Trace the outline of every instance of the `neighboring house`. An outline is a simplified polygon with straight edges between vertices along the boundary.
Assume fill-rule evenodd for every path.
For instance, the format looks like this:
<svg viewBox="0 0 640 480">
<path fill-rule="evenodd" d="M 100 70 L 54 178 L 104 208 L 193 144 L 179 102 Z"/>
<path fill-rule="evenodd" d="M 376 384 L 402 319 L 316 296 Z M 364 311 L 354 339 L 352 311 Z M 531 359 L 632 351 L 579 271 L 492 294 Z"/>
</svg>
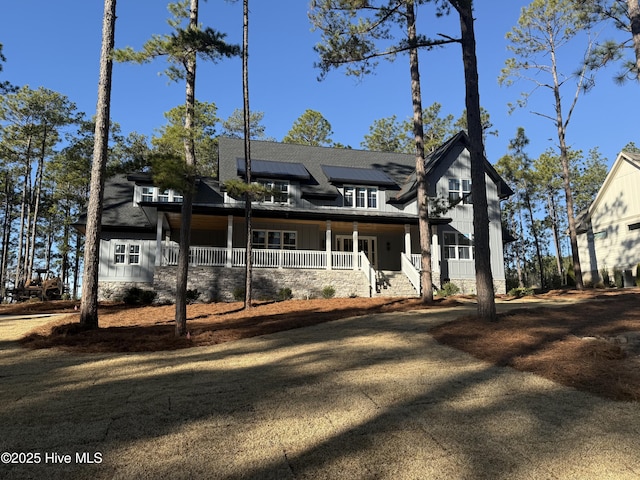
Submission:
<svg viewBox="0 0 640 480">
<path fill-rule="evenodd" d="M 420 257 L 415 174 L 415 157 L 411 155 L 252 141 L 252 180 L 268 187 L 271 193 L 253 204 L 253 254 L 255 298 L 275 296 L 281 289 L 290 288 L 295 298 L 318 296 L 324 287 L 334 287 L 337 296 L 418 295 Z M 154 288 L 162 300 L 172 300 L 174 295 L 180 224 L 180 196 L 169 190 L 162 191 L 153 185 L 149 174 L 142 174 L 115 177 L 107 182 L 105 192 L 99 277 L 100 298 L 119 296 L 130 286 Z M 229 300 L 241 293 L 243 286 L 246 238 L 244 200 L 232 198 L 225 188 L 225 181 L 244 178 L 245 168 L 243 140 L 219 138 L 219 179 L 200 178 L 193 207 L 189 280 L 189 288 L 198 290 L 205 300 Z M 475 292 L 475 284 L 470 159 L 466 133 L 460 132 L 431 154 L 426 161 L 430 197 L 453 204 L 450 208 L 432 219 L 433 278 L 436 287 L 449 280 L 466 292 Z M 500 201 L 513 193 L 487 161 L 486 174 L 490 224 L 491 263 L 497 293 L 505 290 L 502 229 L 500 219 Z"/>
<path fill-rule="evenodd" d="M 640 261 L 640 154 L 622 151 L 618 156 L 593 202 L 587 210 L 581 214 L 577 224 L 579 255 L 584 281 L 596 283 L 602 280 L 602 272 L 606 270 L 612 281 L 614 270 L 623 271 L 625 287 L 634 285 L 634 276 L 638 276 L 637 266 Z"/>
</svg>

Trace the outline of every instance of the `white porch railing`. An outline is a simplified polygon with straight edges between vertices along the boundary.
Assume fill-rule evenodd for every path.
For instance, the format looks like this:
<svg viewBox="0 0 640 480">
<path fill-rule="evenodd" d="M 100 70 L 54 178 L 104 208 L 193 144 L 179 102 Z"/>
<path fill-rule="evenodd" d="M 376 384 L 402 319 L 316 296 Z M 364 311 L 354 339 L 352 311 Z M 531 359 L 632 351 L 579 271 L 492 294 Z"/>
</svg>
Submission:
<svg viewBox="0 0 640 480">
<path fill-rule="evenodd" d="M 409 280 L 418 294 L 422 293 L 421 292 L 421 285 L 420 272 L 419 268 L 416 268 L 416 258 L 417 256 L 418 267 L 420 264 L 420 255 L 412 255 L 410 259 L 405 253 L 401 253 L 401 267 L 402 271 Z"/>
<path fill-rule="evenodd" d="M 370 295 L 373 295 L 377 290 L 377 281 L 376 272 L 374 268 L 373 268 L 364 252 L 359 252 L 359 260 L 360 268 L 365 274 L 370 286 Z"/>
<path fill-rule="evenodd" d="M 311 269 L 327 269 L 327 256 L 326 251 L 304 250 L 286 250 L 252 249 L 253 267 L 262 268 L 288 268 Z M 189 257 L 191 266 L 227 266 L 229 251 L 223 247 L 207 247 L 191 246 Z M 353 252 L 331 252 L 331 268 L 338 270 L 353 270 Z M 179 247 L 175 245 L 163 245 L 162 264 L 166 266 L 177 265 Z M 246 252 L 244 248 L 232 248 L 231 253 L 231 267 L 242 267 L 246 265 Z M 360 268 L 362 262 L 359 258 L 358 264 L 356 268 Z"/>
<path fill-rule="evenodd" d="M 422 270 L 421 263 L 421 254 L 411 254 L 411 263 L 415 269 L 419 272 Z M 440 269 L 439 262 L 436 255 L 432 255 L 432 273 L 439 273 Z M 404 253 L 401 255 L 406 256 Z"/>
</svg>

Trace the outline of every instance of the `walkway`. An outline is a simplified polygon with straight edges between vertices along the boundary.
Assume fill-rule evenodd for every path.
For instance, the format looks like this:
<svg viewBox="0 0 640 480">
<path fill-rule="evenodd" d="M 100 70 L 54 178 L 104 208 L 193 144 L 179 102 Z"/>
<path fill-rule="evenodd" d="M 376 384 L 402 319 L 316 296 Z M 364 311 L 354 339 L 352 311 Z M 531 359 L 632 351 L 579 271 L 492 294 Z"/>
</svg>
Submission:
<svg viewBox="0 0 640 480">
<path fill-rule="evenodd" d="M 344 320 L 218 346 L 170 352 L 123 354 L 81 355 L 49 351 L 24 351 L 13 343 L 21 324 L 0 319 L 0 452 L 38 453 L 39 465 L 0 465 L 0 478 L 67 478 L 372 479 L 640 479 L 640 405 L 631 403 L 616 403 L 566 388 L 530 374 L 492 366 L 434 342 L 427 332 L 429 326 L 461 314 L 464 307 L 429 313 L 388 314 Z"/>
</svg>

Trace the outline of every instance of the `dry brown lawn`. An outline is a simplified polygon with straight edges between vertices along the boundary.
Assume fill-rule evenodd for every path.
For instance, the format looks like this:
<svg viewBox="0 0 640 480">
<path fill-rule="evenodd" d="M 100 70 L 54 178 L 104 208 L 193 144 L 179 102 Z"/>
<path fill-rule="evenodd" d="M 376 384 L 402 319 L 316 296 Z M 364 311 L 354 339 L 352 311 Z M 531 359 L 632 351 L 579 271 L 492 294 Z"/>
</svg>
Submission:
<svg viewBox="0 0 640 480">
<path fill-rule="evenodd" d="M 551 306 L 528 308 L 525 301 L 499 315 L 499 322 L 487 323 L 468 316 L 436 326 L 431 332 L 438 341 L 500 366 L 507 366 L 534 373 L 560 383 L 616 400 L 640 401 L 640 289 L 619 290 L 556 291 L 536 296 L 531 300 L 545 300 Z M 0 314 L 55 312 L 70 314 L 33 330 L 20 341 L 28 348 L 46 348 L 55 347 L 78 352 L 133 351 L 157 351 L 215 344 L 355 316 L 424 309 L 435 309 L 458 305 L 458 301 L 470 301 L 463 298 L 438 299 L 433 307 L 423 307 L 417 299 L 357 298 L 302 300 L 259 304 L 246 312 L 240 303 L 197 304 L 188 306 L 189 338 L 174 338 L 174 306 L 159 306 L 132 308 L 121 305 L 102 305 L 100 309 L 100 330 L 84 332 L 79 326 L 74 302 L 58 302 L 11 305 L 0 305 Z M 510 299 L 504 297 L 501 302 L 508 304 Z"/>
</svg>

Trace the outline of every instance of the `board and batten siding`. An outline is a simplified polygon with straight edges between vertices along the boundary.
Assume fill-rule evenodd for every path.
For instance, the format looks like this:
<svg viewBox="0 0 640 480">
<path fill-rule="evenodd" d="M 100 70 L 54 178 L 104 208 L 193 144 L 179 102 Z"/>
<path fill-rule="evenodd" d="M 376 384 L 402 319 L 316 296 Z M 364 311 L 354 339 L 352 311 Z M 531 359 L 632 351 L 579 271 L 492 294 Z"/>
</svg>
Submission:
<svg viewBox="0 0 640 480">
<path fill-rule="evenodd" d="M 592 209 L 590 227 L 587 232 L 579 235 L 579 252 L 582 270 L 585 274 L 585 280 L 597 281 L 600 277 L 600 273 L 604 268 L 611 274 L 614 268 L 622 270 L 634 269 L 640 260 L 640 228 L 632 228 L 628 226 L 640 223 L 640 172 L 638 165 L 621 158 L 614 166 L 609 178 L 605 182 Z"/>
<path fill-rule="evenodd" d="M 100 251 L 100 258 L 99 277 L 101 282 L 152 282 L 154 273 L 156 242 L 155 238 L 151 239 L 129 238 L 113 238 L 106 240 L 101 240 Z M 127 261 L 123 264 L 115 264 L 115 250 L 117 244 L 122 244 L 129 245 L 134 244 L 140 246 L 139 261 L 137 264 L 128 264 L 128 246 L 126 251 Z"/>
</svg>

